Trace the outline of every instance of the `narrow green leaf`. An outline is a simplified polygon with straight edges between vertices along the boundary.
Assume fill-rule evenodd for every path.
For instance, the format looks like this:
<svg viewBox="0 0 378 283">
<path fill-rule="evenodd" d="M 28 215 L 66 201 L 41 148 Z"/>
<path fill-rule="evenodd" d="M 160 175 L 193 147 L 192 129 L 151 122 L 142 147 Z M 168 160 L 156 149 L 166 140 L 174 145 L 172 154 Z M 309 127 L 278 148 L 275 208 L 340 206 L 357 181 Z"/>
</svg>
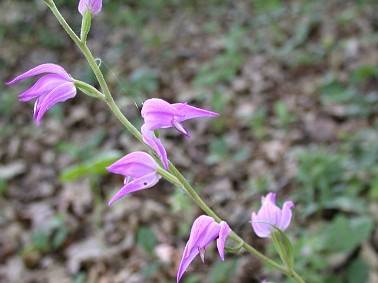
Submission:
<svg viewBox="0 0 378 283">
<path fill-rule="evenodd" d="M 284 232 L 279 229 L 276 229 L 272 234 L 272 238 L 275 248 L 284 264 L 286 264 L 290 270 L 291 268 L 292 270 L 294 263 L 294 258 L 293 247 L 289 239 L 285 234 Z"/>
<path fill-rule="evenodd" d="M 78 164 L 68 168 L 63 171 L 60 175 L 60 180 L 63 182 L 71 182 L 76 180 L 82 177 L 92 175 L 101 175 L 106 173 L 106 167 L 108 166 L 118 159 L 122 155 L 118 152 L 114 151 L 109 151 L 111 152 L 106 152 L 87 161 Z"/>
</svg>

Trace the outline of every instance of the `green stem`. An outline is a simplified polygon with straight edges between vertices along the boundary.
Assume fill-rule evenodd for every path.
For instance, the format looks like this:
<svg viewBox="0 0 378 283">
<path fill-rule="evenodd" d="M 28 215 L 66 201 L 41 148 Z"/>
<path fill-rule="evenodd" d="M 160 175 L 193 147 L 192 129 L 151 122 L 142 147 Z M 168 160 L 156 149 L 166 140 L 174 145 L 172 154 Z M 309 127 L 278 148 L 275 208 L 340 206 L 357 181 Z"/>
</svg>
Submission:
<svg viewBox="0 0 378 283">
<path fill-rule="evenodd" d="M 214 218 L 214 219 L 219 222 L 223 220 L 206 204 L 190 184 L 176 167 L 171 163 L 169 168 L 172 173 L 180 182 L 184 187 L 186 191 L 197 205 L 208 215 Z M 279 270 L 284 273 L 287 273 L 287 271 L 284 267 L 267 257 L 245 242 L 242 238 L 232 231 L 230 238 L 239 243 L 241 243 L 243 248 L 255 256 L 269 265 Z"/>
<path fill-rule="evenodd" d="M 57 8 L 53 0 L 44 0 L 65 31 L 81 51 L 92 70 L 103 92 L 103 94 L 94 88 L 88 88 L 88 85 L 79 81 L 74 82 L 82 85 L 81 86 L 93 91 L 95 95 L 102 98 L 107 104 L 112 112 L 131 134 L 140 142 L 144 143 L 141 133 L 132 124 L 121 111 L 113 98 L 102 72 L 90 50 L 87 46 L 85 42 L 80 39 L 65 20 Z M 199 207 L 208 215 L 214 218 L 218 222 L 223 221 L 202 199 L 177 168 L 170 162 L 169 171 L 168 171 L 159 166 L 158 170 L 159 174 L 174 185 L 181 186 Z M 264 255 L 248 244 L 239 236 L 235 232 L 231 231 L 230 238 L 239 243 L 247 251 L 258 258 L 262 261 L 292 278 L 299 283 L 305 283 L 303 279 L 294 271 L 288 270 L 283 266 Z"/>
<path fill-rule="evenodd" d="M 171 173 L 167 171 L 162 167 L 158 167 L 157 172 L 165 179 L 171 183 L 179 187 L 182 187 L 182 185 L 180 181 L 173 175 Z"/>
<path fill-rule="evenodd" d="M 305 283 L 304 279 L 298 274 L 293 270 L 292 269 L 290 276 L 292 278 L 297 282 L 300 283 Z"/>
<path fill-rule="evenodd" d="M 108 86 L 102 72 L 90 50 L 85 43 L 80 40 L 80 39 L 65 20 L 55 5 L 54 1 L 50 1 L 53 3 L 48 5 L 48 6 L 63 28 L 69 36 L 81 51 L 84 56 L 96 77 L 105 97 L 105 101 L 111 110 L 120 121 L 131 133 L 138 141 L 143 142 L 142 136 L 140 132 L 133 126 L 123 114 L 115 102 L 112 96 Z"/>
<path fill-rule="evenodd" d="M 105 98 L 104 94 L 91 85 L 79 80 L 74 80 L 74 82 L 75 86 L 81 90 L 81 91 L 90 96 L 104 100 Z"/>
</svg>

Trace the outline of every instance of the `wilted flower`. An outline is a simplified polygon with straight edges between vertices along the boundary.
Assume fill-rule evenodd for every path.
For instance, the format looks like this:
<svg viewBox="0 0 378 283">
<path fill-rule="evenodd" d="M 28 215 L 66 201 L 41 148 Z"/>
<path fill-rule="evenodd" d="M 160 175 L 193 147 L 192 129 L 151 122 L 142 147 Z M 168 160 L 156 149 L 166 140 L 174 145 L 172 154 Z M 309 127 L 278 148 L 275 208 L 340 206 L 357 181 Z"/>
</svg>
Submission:
<svg viewBox="0 0 378 283">
<path fill-rule="evenodd" d="M 143 141 L 153 149 L 157 154 L 162 162 L 165 169 L 168 169 L 169 163 L 166 150 L 165 149 L 159 138 L 155 136 L 155 134 L 153 130 L 148 129 L 147 125 L 143 125 L 141 128 L 142 135 L 143 137 Z"/>
<path fill-rule="evenodd" d="M 28 78 L 45 74 L 31 87 L 18 96 L 19 101 L 25 102 L 36 99 L 34 107 L 34 119 L 37 124 L 38 125 L 46 112 L 59 102 L 63 102 L 76 96 L 76 88 L 72 78 L 61 66 L 53 64 L 42 64 L 18 76 L 6 84 L 11 85 Z"/>
<path fill-rule="evenodd" d="M 95 15 L 102 11 L 102 0 L 80 0 L 78 7 L 79 12 L 83 15 L 84 15 L 86 11 L 88 11 Z"/>
<path fill-rule="evenodd" d="M 288 201 L 284 202 L 282 209 L 275 205 L 276 199 L 276 193 L 268 193 L 266 197 L 262 197 L 262 205 L 260 209 L 257 213 L 253 212 L 251 218 L 252 227 L 255 232 L 259 237 L 266 238 L 270 236 L 272 231 L 277 228 L 283 231 L 287 229 L 291 221 L 292 215 L 291 209 L 294 207 L 294 203 L 292 201 Z"/>
<path fill-rule="evenodd" d="M 192 226 L 190 236 L 183 253 L 183 256 L 181 260 L 177 274 L 177 282 L 179 282 L 187 268 L 197 255 L 199 254 L 203 262 L 204 262 L 205 249 L 211 244 L 211 242 L 217 239 L 217 248 L 221 259 L 224 260 L 224 253 L 225 243 L 231 231 L 231 230 L 227 223 L 223 221 L 219 223 L 215 222 L 213 218 L 209 216 L 203 215 L 195 220 Z"/>
<path fill-rule="evenodd" d="M 108 203 L 109 206 L 116 201 L 130 193 L 150 188 L 157 184 L 161 177 L 157 172 L 158 165 L 152 157 L 148 154 L 144 152 L 134 152 L 125 156 L 111 165 L 107 168 L 109 172 L 125 176 L 124 185 L 111 199 Z"/>
<path fill-rule="evenodd" d="M 171 104 L 161 99 L 153 98 L 154 99 L 149 99 L 144 102 L 141 112 L 144 122 L 148 129 L 153 130 L 164 128 L 169 128 L 174 127 L 181 133 L 185 135 L 189 135 L 188 131 L 183 127 L 182 122 L 193 118 L 214 117 L 218 116 L 220 114 L 213 112 L 191 106 L 185 103 L 179 103 Z"/>
</svg>

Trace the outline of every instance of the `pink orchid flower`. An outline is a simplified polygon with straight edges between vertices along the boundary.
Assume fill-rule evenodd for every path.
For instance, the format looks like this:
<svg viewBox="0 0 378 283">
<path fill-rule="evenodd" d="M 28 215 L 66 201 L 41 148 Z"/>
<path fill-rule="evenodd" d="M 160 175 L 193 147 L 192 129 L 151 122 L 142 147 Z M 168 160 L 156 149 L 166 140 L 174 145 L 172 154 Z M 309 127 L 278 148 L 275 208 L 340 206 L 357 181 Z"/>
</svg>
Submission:
<svg viewBox="0 0 378 283">
<path fill-rule="evenodd" d="M 153 98 L 145 101 L 142 108 L 141 113 L 144 120 L 144 124 L 141 129 L 144 142 L 154 150 L 160 158 L 165 169 L 168 169 L 168 160 L 166 151 L 160 139 L 156 137 L 154 131 L 158 129 L 169 128 L 174 128 L 186 136 L 189 136 L 189 132 L 184 127 L 182 123 L 187 120 L 196 118 L 215 117 L 220 114 L 214 112 L 191 106 L 186 103 L 179 103 L 171 104 L 161 99 Z"/>
<path fill-rule="evenodd" d="M 133 192 L 134 192 L 150 188 L 156 185 L 159 181 L 161 177 L 157 172 L 158 165 L 154 159 L 147 153 L 138 151 L 128 154 L 108 167 L 107 170 L 112 173 L 117 174 L 123 175 L 125 177 L 124 181 L 124 185 L 111 199 L 108 203 L 108 206 L 112 204 L 116 201 Z"/>
<path fill-rule="evenodd" d="M 185 135 L 189 135 L 189 133 L 184 127 L 181 123 L 189 119 L 209 117 L 211 118 L 216 117 L 220 114 L 214 112 L 191 106 L 186 103 L 179 103 L 171 104 L 161 99 L 153 98 L 145 101 L 142 108 L 141 112 L 144 122 L 147 126 L 149 130 L 155 130 L 165 128 L 170 128 L 174 127 L 181 133 Z"/>
<path fill-rule="evenodd" d="M 192 226 L 190 236 L 185 248 L 183 254 L 178 270 L 177 275 L 177 282 L 179 282 L 190 264 L 194 259 L 199 254 L 203 262 L 206 248 L 215 240 L 217 241 L 217 247 L 221 260 L 224 260 L 224 255 L 225 243 L 228 237 L 231 232 L 229 225 L 224 221 L 217 223 L 212 217 L 204 215 L 200 215 L 194 222 Z"/>
<path fill-rule="evenodd" d="M 284 202 L 282 210 L 276 204 L 276 193 L 270 193 L 263 197 L 262 198 L 262 205 L 260 209 L 257 213 L 253 212 L 251 216 L 251 221 L 252 227 L 255 232 L 258 236 L 262 238 L 266 238 L 270 236 L 273 230 L 277 228 L 283 231 L 287 229 L 291 221 L 292 217 L 292 213 L 291 209 L 294 207 L 294 203 L 292 201 L 288 201 Z"/>
<path fill-rule="evenodd" d="M 34 112 L 34 119 L 37 125 L 39 125 L 45 113 L 55 105 L 60 102 L 63 102 L 76 96 L 77 91 L 72 78 L 61 66 L 49 63 L 40 65 L 16 77 L 12 80 L 6 83 L 7 85 L 11 85 L 32 77 L 43 75 L 34 85 L 19 95 L 18 98 L 21 102 L 26 102 L 35 99 Z"/>
</svg>

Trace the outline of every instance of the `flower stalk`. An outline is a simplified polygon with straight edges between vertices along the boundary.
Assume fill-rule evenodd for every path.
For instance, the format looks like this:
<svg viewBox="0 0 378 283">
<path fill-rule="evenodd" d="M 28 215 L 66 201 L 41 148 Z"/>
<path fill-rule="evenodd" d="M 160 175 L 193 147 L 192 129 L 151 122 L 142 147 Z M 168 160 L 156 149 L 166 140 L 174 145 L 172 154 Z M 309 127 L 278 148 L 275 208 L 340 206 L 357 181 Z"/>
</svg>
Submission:
<svg viewBox="0 0 378 283">
<path fill-rule="evenodd" d="M 77 88 L 87 95 L 92 97 L 97 98 L 104 100 L 105 97 L 104 94 L 99 91 L 94 87 L 91 85 L 79 80 L 74 80 L 74 83 Z"/>
<path fill-rule="evenodd" d="M 85 12 L 82 18 L 81 32 L 80 35 L 81 41 L 85 44 L 87 40 L 87 39 L 91 26 L 92 19 L 92 15 L 90 11 L 85 11 Z"/>
<path fill-rule="evenodd" d="M 86 37 L 90 29 L 82 31 L 81 38 L 75 33 L 58 10 L 53 0 L 42 0 L 49 8 L 67 34 L 80 50 L 88 63 L 98 82 L 102 91 L 102 93 L 92 86 L 81 81 L 75 80 L 75 85 L 86 94 L 100 99 L 105 102 L 116 117 L 131 134 L 140 142 L 144 144 L 142 135 L 139 131 L 126 117 L 121 111 L 114 100 L 103 74 L 94 57 L 86 43 Z M 157 172 L 165 179 L 174 185 L 182 188 L 191 198 L 205 213 L 213 218 L 218 222 L 223 221 L 203 200 L 194 189 L 178 169 L 169 161 L 169 169 L 167 170 L 160 166 L 157 168 Z M 266 264 L 285 274 L 298 283 L 306 283 L 295 271 L 284 266 L 276 262 L 263 254 L 247 243 L 238 235 L 233 231 L 231 231 L 229 237 L 233 240 L 242 248 L 259 259 Z M 156 159 L 156 154 L 153 155 Z"/>
</svg>

